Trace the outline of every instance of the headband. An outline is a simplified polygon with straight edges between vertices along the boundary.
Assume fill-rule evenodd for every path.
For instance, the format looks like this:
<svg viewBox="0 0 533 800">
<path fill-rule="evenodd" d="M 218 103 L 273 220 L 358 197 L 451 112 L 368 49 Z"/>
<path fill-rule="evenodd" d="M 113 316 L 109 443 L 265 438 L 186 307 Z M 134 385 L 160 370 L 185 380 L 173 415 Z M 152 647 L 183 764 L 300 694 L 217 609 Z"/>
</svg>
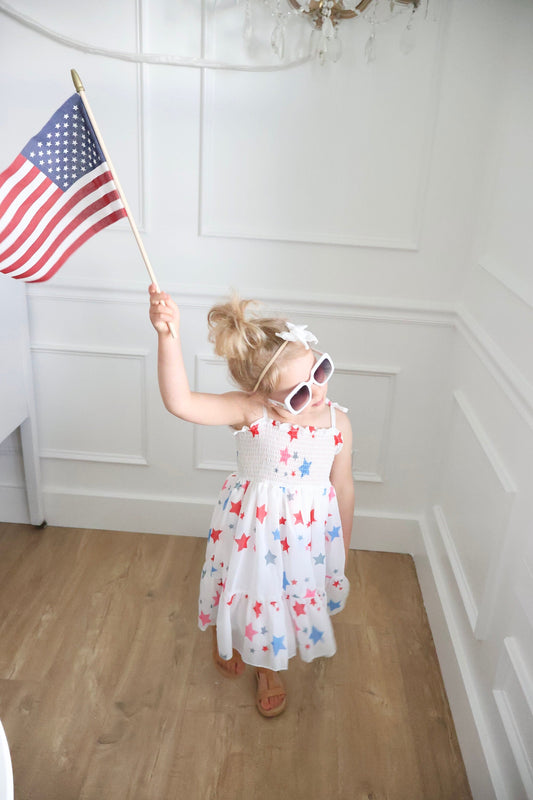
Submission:
<svg viewBox="0 0 533 800">
<path fill-rule="evenodd" d="M 304 345 L 305 349 L 309 350 L 309 343 L 313 344 L 319 341 L 312 333 L 307 330 L 307 325 L 295 325 L 286 321 L 287 331 L 280 332 L 276 332 L 276 336 L 284 340 L 280 347 L 276 350 L 271 358 L 262 371 L 254 387 L 252 393 L 256 392 L 261 382 L 273 364 L 290 341 L 299 342 Z"/>
</svg>

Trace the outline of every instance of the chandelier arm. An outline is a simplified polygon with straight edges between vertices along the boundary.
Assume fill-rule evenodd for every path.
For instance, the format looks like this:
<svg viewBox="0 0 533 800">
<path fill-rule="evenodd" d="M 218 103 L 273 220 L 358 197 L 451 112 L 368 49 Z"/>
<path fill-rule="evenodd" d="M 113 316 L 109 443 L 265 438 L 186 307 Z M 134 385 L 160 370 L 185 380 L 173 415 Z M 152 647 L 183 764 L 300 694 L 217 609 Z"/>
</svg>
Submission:
<svg viewBox="0 0 533 800">
<path fill-rule="evenodd" d="M 343 8 L 339 2 L 335 2 L 332 11 L 332 17 L 339 19 L 351 19 L 356 17 L 363 13 L 373 0 L 361 0 L 354 10 Z M 296 10 L 312 16 L 321 13 L 322 5 L 322 0 L 312 0 L 309 4 L 309 10 L 302 9 L 302 3 L 297 0 L 288 0 L 288 3 Z M 410 0 L 405 1 L 410 2 Z"/>
</svg>

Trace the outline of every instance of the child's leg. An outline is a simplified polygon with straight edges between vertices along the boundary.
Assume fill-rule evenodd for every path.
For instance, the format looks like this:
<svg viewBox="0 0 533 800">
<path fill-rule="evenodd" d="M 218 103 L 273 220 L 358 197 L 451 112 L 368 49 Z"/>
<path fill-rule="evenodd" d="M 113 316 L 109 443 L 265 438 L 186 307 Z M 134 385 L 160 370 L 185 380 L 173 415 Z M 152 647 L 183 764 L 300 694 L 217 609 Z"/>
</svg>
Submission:
<svg viewBox="0 0 533 800">
<path fill-rule="evenodd" d="M 237 677 L 243 674 L 245 670 L 245 665 L 238 651 L 233 650 L 233 654 L 231 659 L 226 661 L 220 657 L 218 650 L 216 627 L 213 627 L 213 657 L 215 664 L 219 670 L 228 677 Z"/>
<path fill-rule="evenodd" d="M 279 673 L 271 670 L 260 668 L 256 668 L 257 686 L 257 704 L 259 712 L 265 716 L 276 716 L 284 710 L 286 703 L 286 692 Z"/>
</svg>

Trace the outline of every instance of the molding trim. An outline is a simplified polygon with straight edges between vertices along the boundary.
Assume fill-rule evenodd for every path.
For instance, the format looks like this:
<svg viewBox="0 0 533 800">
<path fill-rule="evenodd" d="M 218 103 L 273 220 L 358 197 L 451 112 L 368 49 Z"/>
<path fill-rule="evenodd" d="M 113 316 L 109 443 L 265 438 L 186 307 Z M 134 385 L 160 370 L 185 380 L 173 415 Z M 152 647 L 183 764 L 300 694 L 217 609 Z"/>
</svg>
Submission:
<svg viewBox="0 0 533 800">
<path fill-rule="evenodd" d="M 140 425 L 140 432 L 141 448 L 138 454 L 129 454 L 99 451 L 67 450 L 41 447 L 39 454 L 41 458 L 87 461 L 93 462 L 126 464 L 148 466 L 148 442 L 146 371 L 146 358 L 149 351 L 141 350 L 108 348 L 74 347 L 63 346 L 52 344 L 35 344 L 30 347 L 32 355 L 39 353 L 49 353 L 72 356 L 108 358 L 119 358 L 140 361 L 140 404 L 141 408 Z"/>
<path fill-rule="evenodd" d="M 473 632 L 475 631 L 479 614 L 478 607 L 472 592 L 467 578 L 462 567 L 461 561 L 452 536 L 450 532 L 444 512 L 440 505 L 434 505 L 432 509 L 435 521 L 449 562 L 452 569 L 459 592 L 471 627 Z"/>
<path fill-rule="evenodd" d="M 453 304 L 413 299 L 409 300 L 385 298 L 338 295 L 295 294 L 272 292 L 242 287 L 241 292 L 243 296 L 252 296 L 262 304 L 275 306 L 278 311 L 300 313 L 316 317 L 332 317 L 344 319 L 367 319 L 385 322 L 455 327 L 455 312 Z M 60 276 L 51 283 L 37 283 L 24 285 L 30 300 L 53 300 L 148 306 L 146 283 L 137 281 L 119 282 L 110 281 L 96 285 L 88 281 L 62 282 Z M 167 287 L 168 293 L 180 296 L 180 306 L 208 311 L 213 304 L 228 294 L 227 286 L 208 286 L 201 288 L 171 283 Z"/>
<path fill-rule="evenodd" d="M 533 569 L 524 556 L 519 563 L 514 590 L 517 597 L 520 602 L 533 631 Z"/>
<path fill-rule="evenodd" d="M 470 663 L 466 644 L 463 640 L 462 628 L 453 598 L 452 586 L 448 580 L 432 531 L 432 526 L 424 514 L 419 519 L 425 553 L 428 559 L 430 571 L 437 590 L 439 604 L 444 616 L 447 632 L 450 638 L 460 676 L 468 701 L 473 721 L 478 734 L 485 761 L 496 797 L 502 800 L 510 800 L 500 762 L 500 754 L 492 735 L 477 677 Z M 470 748 L 471 742 L 464 743 Z M 474 765 L 474 769 L 479 769 L 479 765 Z"/>
<path fill-rule="evenodd" d="M 478 266 L 489 274 L 517 298 L 531 308 L 533 308 L 533 294 L 530 288 L 526 285 L 518 278 L 509 273 L 498 263 L 487 255 L 483 255 L 478 261 Z"/>
<path fill-rule="evenodd" d="M 473 316 L 459 304 L 456 309 L 456 329 L 477 355 L 525 421 L 533 430 L 533 387 L 505 354 L 491 338 Z"/>
<path fill-rule="evenodd" d="M 353 469 L 353 478 L 359 482 L 366 482 L 383 483 L 385 478 L 388 452 L 390 441 L 391 424 L 396 386 L 396 377 L 401 371 L 401 367 L 389 367 L 377 365 L 373 366 L 359 365 L 348 366 L 342 364 L 335 367 L 335 374 L 358 375 L 365 377 L 382 377 L 388 380 L 385 415 L 381 431 L 381 436 L 377 467 L 376 472 L 367 472 Z M 352 467 L 355 466 L 356 449 L 352 455 Z"/>
<path fill-rule="evenodd" d="M 533 683 L 525 665 L 518 641 L 515 637 L 505 637 L 504 642 L 504 647 L 498 667 L 493 694 L 510 746 L 528 798 L 533 798 L 533 766 L 528 751 L 528 747 L 516 716 L 508 691 L 504 687 L 510 675 L 519 687 L 529 709 L 530 714 L 533 715 Z"/>
<path fill-rule="evenodd" d="M 453 394 L 454 400 L 470 427 L 477 442 L 498 480 L 506 497 L 501 534 L 490 556 L 488 570 L 483 583 L 483 592 L 479 604 L 477 603 L 462 565 L 460 556 L 449 528 L 444 511 L 440 504 L 433 505 L 433 515 L 457 584 L 473 633 L 477 639 L 483 639 L 487 636 L 494 611 L 502 576 L 503 558 L 509 527 L 510 516 L 517 490 L 513 481 L 502 462 L 497 452 L 462 391 L 456 390 Z"/>
<path fill-rule="evenodd" d="M 489 336 L 473 316 L 460 304 L 435 302 L 416 299 L 402 300 L 388 298 L 333 295 L 281 295 L 277 293 L 243 287 L 242 296 L 255 296 L 257 300 L 267 305 L 271 304 L 283 312 L 304 314 L 309 317 L 361 320 L 370 320 L 383 323 L 446 327 L 455 330 L 473 350 L 531 428 L 533 428 L 533 387 Z M 147 306 L 146 283 L 138 281 L 119 282 L 111 281 L 97 285 L 87 281 L 63 282 L 60 272 L 52 283 L 25 284 L 30 303 L 53 300 L 57 301 Z M 167 285 L 168 293 L 180 295 L 180 306 L 207 311 L 216 301 L 227 295 L 227 286 L 209 286 L 201 288 L 176 283 Z"/>
<path fill-rule="evenodd" d="M 174 535 L 206 537 L 216 499 L 177 497 L 173 495 L 148 496 L 74 491 L 67 489 L 56 488 L 43 490 L 47 522 L 51 525 Z M 420 552 L 422 546 L 418 518 L 395 512 L 378 512 L 359 509 L 355 516 L 351 547 L 361 549 L 412 554 Z"/>
<path fill-rule="evenodd" d="M 365 247 L 406 251 L 415 251 L 419 250 L 423 219 L 425 198 L 427 194 L 437 127 L 440 95 L 439 91 L 445 64 L 445 50 L 450 14 L 447 6 L 441 10 L 433 57 L 429 62 L 431 72 L 427 93 L 429 100 L 425 105 L 425 128 L 420 148 L 422 162 L 413 196 L 411 217 L 408 231 L 400 237 L 353 235 L 349 233 L 321 234 L 313 230 L 299 230 L 293 233 L 268 232 L 241 228 L 236 224 L 223 229 L 206 223 L 203 203 L 206 193 L 205 188 L 207 180 L 208 164 L 213 160 L 213 148 L 214 130 L 208 119 L 217 73 L 213 71 L 202 75 L 200 124 L 198 234 L 205 237 L 232 238 L 352 247 Z M 204 8 L 202 39 L 202 55 L 214 47 L 214 25 Z"/>
</svg>

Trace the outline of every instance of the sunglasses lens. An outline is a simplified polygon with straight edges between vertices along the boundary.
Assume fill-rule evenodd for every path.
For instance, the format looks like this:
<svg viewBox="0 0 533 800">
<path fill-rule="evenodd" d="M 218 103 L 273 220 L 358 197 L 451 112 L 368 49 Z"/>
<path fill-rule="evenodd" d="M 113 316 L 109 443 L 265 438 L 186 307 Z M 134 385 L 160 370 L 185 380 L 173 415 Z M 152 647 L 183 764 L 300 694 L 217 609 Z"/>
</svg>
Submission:
<svg viewBox="0 0 533 800">
<path fill-rule="evenodd" d="M 310 390 L 307 385 L 303 385 L 291 398 L 289 402 L 292 409 L 296 412 L 301 411 L 309 401 L 311 396 Z"/>
<path fill-rule="evenodd" d="M 333 367 L 332 363 L 329 358 L 325 358 L 318 363 L 315 368 L 314 373 L 314 378 L 315 382 L 321 385 L 328 381 L 333 371 Z"/>
</svg>

